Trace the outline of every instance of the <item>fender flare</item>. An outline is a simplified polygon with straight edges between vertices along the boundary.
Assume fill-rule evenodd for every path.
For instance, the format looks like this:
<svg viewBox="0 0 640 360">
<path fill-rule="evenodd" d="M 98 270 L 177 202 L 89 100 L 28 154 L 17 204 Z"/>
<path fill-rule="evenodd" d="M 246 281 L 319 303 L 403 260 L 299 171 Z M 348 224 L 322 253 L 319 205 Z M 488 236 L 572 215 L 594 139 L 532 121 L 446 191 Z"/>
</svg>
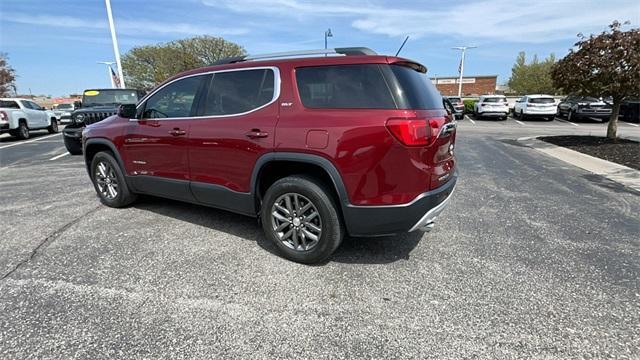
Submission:
<svg viewBox="0 0 640 360">
<path fill-rule="evenodd" d="M 86 150 L 88 146 L 93 145 L 104 145 L 109 147 L 120 167 L 125 179 L 127 178 L 126 173 L 124 166 L 124 163 L 115 145 L 111 141 L 104 138 L 90 138 L 85 141 L 83 145 L 83 156 L 87 170 L 87 171 L 91 176 L 90 167 L 90 163 L 88 163 L 86 156 Z"/>
<path fill-rule="evenodd" d="M 305 153 L 287 152 L 271 152 L 261 156 L 256 162 L 252 173 L 250 185 L 251 191 L 257 199 L 258 189 L 258 178 L 261 171 L 268 163 L 276 161 L 294 161 L 318 166 L 325 170 L 331 179 L 338 195 L 342 208 L 349 206 L 349 198 L 341 176 L 334 164 L 330 160 L 318 155 Z"/>
</svg>

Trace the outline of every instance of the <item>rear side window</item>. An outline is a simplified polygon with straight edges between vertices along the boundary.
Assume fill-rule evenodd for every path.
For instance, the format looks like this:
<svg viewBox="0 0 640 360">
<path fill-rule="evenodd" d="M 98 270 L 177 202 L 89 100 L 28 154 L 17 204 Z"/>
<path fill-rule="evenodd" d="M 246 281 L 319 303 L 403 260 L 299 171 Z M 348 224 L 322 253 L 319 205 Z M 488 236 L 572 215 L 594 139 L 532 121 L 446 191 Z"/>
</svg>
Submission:
<svg viewBox="0 0 640 360">
<path fill-rule="evenodd" d="M 483 103 L 496 103 L 507 102 L 507 100 L 506 98 L 494 97 L 488 97 L 490 98 L 485 98 L 483 101 Z"/>
<path fill-rule="evenodd" d="M 305 67 L 296 69 L 296 77 L 299 94 L 304 106 L 308 108 L 360 109 L 396 109 L 396 105 L 379 65 L 375 64 L 354 64 L 350 65 L 337 65 L 317 67 Z"/>
<path fill-rule="evenodd" d="M 400 109 L 441 109 L 443 106 L 441 95 L 425 73 L 419 72 L 408 66 L 396 65 L 389 65 L 397 81 L 398 88 L 395 92 L 398 99 L 398 104 Z"/>
<path fill-rule="evenodd" d="M 203 78 L 203 76 L 193 76 L 181 79 L 167 85 L 151 96 L 146 102 L 143 118 L 174 118 L 187 117 L 191 116 L 194 99 Z"/>
<path fill-rule="evenodd" d="M 555 103 L 555 100 L 552 98 L 530 98 L 528 103 L 545 104 Z"/>
<path fill-rule="evenodd" d="M 14 101 L 10 101 L 0 100 L 0 108 L 6 108 L 19 109 L 19 105 Z"/>
<path fill-rule="evenodd" d="M 242 114 L 256 109 L 271 102 L 274 98 L 275 90 L 275 77 L 273 69 L 251 69 L 217 73 L 213 74 L 210 84 L 202 115 L 206 116 L 227 115 Z"/>
</svg>

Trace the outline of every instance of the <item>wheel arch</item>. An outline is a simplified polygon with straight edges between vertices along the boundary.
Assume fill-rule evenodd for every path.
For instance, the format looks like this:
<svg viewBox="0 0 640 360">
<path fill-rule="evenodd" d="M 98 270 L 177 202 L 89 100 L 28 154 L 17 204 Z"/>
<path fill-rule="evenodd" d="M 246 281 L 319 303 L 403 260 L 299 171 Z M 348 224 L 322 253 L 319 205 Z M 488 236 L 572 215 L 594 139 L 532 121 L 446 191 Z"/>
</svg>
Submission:
<svg viewBox="0 0 640 360">
<path fill-rule="evenodd" d="M 109 151 L 113 155 L 126 178 L 126 173 L 125 169 L 124 164 L 116 147 L 112 142 L 106 139 L 102 138 L 93 138 L 91 139 L 87 139 L 83 145 L 83 154 L 87 171 L 90 176 L 91 172 L 90 166 L 94 156 L 99 152 L 104 151 Z"/>
<path fill-rule="evenodd" d="M 307 175 L 317 178 L 321 181 L 333 191 L 332 195 L 339 205 L 340 212 L 349 204 L 349 200 L 347 192 L 341 176 L 334 164 L 329 160 L 318 155 L 301 153 L 287 152 L 275 152 L 266 154 L 259 158 L 254 168 L 251 179 L 251 190 L 254 195 L 254 199 L 256 203 L 256 211 L 259 211 L 261 202 L 264 195 L 269 186 L 279 179 L 292 175 Z"/>
</svg>

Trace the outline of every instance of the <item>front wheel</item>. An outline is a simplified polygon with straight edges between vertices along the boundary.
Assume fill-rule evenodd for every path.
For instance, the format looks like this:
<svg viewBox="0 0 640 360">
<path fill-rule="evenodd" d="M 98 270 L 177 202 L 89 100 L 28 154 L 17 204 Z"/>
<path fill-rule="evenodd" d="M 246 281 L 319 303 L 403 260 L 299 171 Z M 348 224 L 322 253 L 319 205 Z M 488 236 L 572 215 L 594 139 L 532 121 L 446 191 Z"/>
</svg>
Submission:
<svg viewBox="0 0 640 360">
<path fill-rule="evenodd" d="M 47 129 L 50 134 L 58 133 L 59 131 L 58 124 L 57 120 L 53 119 L 51 120 L 51 124 Z"/>
<path fill-rule="evenodd" d="M 82 146 L 80 141 L 63 135 L 64 141 L 65 146 L 68 152 L 72 155 L 81 155 L 82 153 Z"/>
<path fill-rule="evenodd" d="M 326 259 L 338 248 L 344 235 L 344 231 L 337 207 L 332 198 L 330 190 L 322 183 L 313 178 L 300 175 L 283 178 L 275 182 L 266 192 L 261 211 L 261 221 L 265 234 L 277 247 L 282 255 L 292 261 L 308 264 L 320 262 Z"/>
<path fill-rule="evenodd" d="M 117 208 L 126 206 L 135 201 L 136 195 L 129 190 L 120 166 L 112 155 L 107 152 L 99 152 L 93 157 L 91 165 L 91 178 L 95 189 L 102 203 L 108 206 Z"/>
</svg>

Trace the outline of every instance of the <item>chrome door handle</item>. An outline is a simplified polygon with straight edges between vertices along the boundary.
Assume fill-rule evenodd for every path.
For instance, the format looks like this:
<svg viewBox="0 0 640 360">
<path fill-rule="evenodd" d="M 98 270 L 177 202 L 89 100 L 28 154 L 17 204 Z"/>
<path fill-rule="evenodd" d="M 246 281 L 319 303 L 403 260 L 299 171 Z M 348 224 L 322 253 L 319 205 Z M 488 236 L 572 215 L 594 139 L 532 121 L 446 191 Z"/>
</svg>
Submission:
<svg viewBox="0 0 640 360">
<path fill-rule="evenodd" d="M 174 128 L 174 129 L 169 131 L 169 135 L 170 134 L 173 136 L 181 136 L 186 135 L 186 131 L 178 128 Z"/>
<path fill-rule="evenodd" d="M 247 137 L 252 139 L 257 138 L 263 138 L 268 137 L 269 133 L 267 132 L 263 132 L 258 129 L 253 129 L 245 134 Z"/>
</svg>

